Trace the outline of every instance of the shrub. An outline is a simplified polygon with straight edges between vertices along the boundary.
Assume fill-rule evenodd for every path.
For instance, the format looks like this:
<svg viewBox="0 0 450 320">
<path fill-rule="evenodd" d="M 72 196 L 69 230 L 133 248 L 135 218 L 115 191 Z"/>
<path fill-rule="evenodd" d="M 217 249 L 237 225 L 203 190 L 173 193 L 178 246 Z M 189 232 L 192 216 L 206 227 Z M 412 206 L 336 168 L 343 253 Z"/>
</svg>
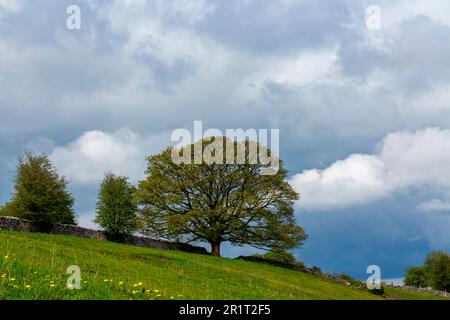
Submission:
<svg viewBox="0 0 450 320">
<path fill-rule="evenodd" d="M 137 205 L 134 196 L 135 189 L 128 181 L 128 177 L 116 176 L 111 173 L 108 173 L 101 184 L 98 196 L 98 200 L 96 208 L 96 217 L 94 221 L 104 229 L 108 238 L 115 241 L 122 242 L 124 238 L 134 232 L 137 227 L 136 212 L 137 214 Z"/>
<path fill-rule="evenodd" d="M 268 252 L 263 255 L 264 258 L 270 260 L 279 262 L 285 264 L 293 265 L 296 263 L 296 259 L 294 255 L 291 253 L 286 251 L 282 251 L 280 252 Z"/>
<path fill-rule="evenodd" d="M 380 285 L 382 286 L 378 289 L 376 288 L 372 289 L 368 289 L 369 292 L 375 295 L 377 295 L 381 296 L 385 294 L 385 289 L 383 285 Z"/>
<path fill-rule="evenodd" d="M 406 275 L 404 281 L 404 285 L 420 288 L 424 288 L 428 286 L 428 273 L 426 268 L 422 266 L 420 267 L 412 267 L 407 269 L 406 271 Z"/>
<path fill-rule="evenodd" d="M 316 266 L 312 266 L 310 270 L 314 273 L 319 273 L 319 274 L 323 272 L 321 270 L 320 267 Z"/>
</svg>

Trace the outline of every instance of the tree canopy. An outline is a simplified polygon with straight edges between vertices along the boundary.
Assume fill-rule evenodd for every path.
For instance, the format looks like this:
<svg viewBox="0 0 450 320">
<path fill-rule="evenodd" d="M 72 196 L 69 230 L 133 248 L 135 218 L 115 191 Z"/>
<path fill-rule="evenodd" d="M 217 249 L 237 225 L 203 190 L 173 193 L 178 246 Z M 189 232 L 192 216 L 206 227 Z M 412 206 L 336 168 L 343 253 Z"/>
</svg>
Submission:
<svg viewBox="0 0 450 320">
<path fill-rule="evenodd" d="M 28 153 L 23 157 L 18 157 L 17 173 L 15 179 L 14 193 L 11 201 L 4 206 L 3 214 L 31 220 L 36 222 L 43 228 L 50 227 L 53 223 L 75 224 L 75 214 L 73 210 L 74 200 L 72 196 L 67 190 L 67 182 L 65 178 L 59 175 L 46 155 L 35 155 Z"/>
<path fill-rule="evenodd" d="M 277 251 L 281 251 L 301 245 L 306 238 L 305 230 L 296 224 L 293 207 L 294 201 L 300 197 L 287 181 L 287 171 L 280 160 L 278 170 L 271 175 L 263 174 L 263 170 L 267 170 L 270 165 L 251 159 L 250 151 L 256 146 L 259 152 L 265 151 L 272 157 L 268 148 L 249 141 L 231 143 L 234 150 L 234 161 L 229 161 L 224 153 L 212 150 L 211 155 L 213 159 L 222 161 L 204 161 L 200 164 L 175 163 L 171 157 L 176 152 L 193 156 L 199 150 L 205 152 L 210 151 L 212 141 L 207 139 L 179 150 L 169 148 L 157 155 L 148 157 L 147 178 L 139 183 L 137 195 L 141 207 L 140 214 L 143 234 L 169 239 L 182 239 L 186 241 L 206 241 L 210 243 L 212 255 L 219 256 L 221 243 L 228 242 L 234 245 L 249 245 L 259 248 Z M 245 150 L 245 161 L 238 162 L 239 150 Z M 225 144 L 229 140 L 216 136 L 213 141 Z"/>
<path fill-rule="evenodd" d="M 94 221 L 104 229 L 108 237 L 112 240 L 121 241 L 128 235 L 135 231 L 137 226 L 136 221 L 137 204 L 134 198 L 135 189 L 128 181 L 128 177 L 116 176 L 111 173 L 107 173 L 100 186 L 96 208 L 96 217 Z"/>
</svg>

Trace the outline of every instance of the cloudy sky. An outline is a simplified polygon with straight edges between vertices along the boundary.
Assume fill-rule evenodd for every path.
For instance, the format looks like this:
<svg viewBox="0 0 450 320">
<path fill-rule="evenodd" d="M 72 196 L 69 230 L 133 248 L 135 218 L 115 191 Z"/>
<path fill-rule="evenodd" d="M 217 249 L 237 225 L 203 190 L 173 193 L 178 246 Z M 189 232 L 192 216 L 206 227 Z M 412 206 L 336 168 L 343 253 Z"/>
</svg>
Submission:
<svg viewBox="0 0 450 320">
<path fill-rule="evenodd" d="M 446 0 L 336 0 L 332 1 L 294 0 L 172 0 L 28 0 L 0 0 L 0 204 L 10 199 L 16 157 L 27 149 L 48 154 L 60 172 L 70 179 L 70 190 L 76 197 L 80 225 L 92 227 L 97 186 L 105 171 L 128 175 L 134 183 L 144 176 L 145 156 L 159 151 L 170 143 L 170 133 L 177 128 L 192 129 L 194 120 L 202 120 L 205 128 L 280 128 L 280 153 L 290 171 L 290 181 L 303 196 L 296 208 L 297 219 L 309 234 L 309 241 L 295 254 L 309 265 L 318 265 L 328 272 L 345 272 L 363 279 L 368 265 L 379 265 L 385 278 L 402 277 L 405 267 L 420 264 L 429 250 L 450 248 L 450 14 L 450 2 Z M 81 10 L 81 30 L 68 30 L 66 8 L 77 4 Z M 381 28 L 367 28 L 366 8 L 376 4 L 381 10 Z M 226 247 L 228 256 L 251 252 L 245 248 Z"/>
</svg>

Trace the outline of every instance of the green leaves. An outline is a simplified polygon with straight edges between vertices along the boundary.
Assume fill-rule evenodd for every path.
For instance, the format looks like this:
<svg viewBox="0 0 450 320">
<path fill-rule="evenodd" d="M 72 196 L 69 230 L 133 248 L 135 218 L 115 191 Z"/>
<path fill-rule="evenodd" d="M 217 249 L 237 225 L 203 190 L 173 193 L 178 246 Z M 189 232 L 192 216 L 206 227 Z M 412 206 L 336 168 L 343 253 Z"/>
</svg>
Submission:
<svg viewBox="0 0 450 320">
<path fill-rule="evenodd" d="M 139 183 L 137 198 L 141 206 L 140 215 L 142 223 L 142 232 L 148 235 L 173 239 L 180 237 L 188 241 L 200 240 L 209 242 L 214 246 L 227 241 L 237 245 L 247 244 L 260 248 L 283 250 L 298 246 L 307 238 L 303 229 L 295 223 L 293 204 L 299 197 L 286 180 L 287 172 L 280 160 L 280 169 L 273 175 L 264 175 L 260 172 L 268 165 L 247 161 L 242 164 L 213 163 L 192 164 L 174 163 L 171 157 L 172 149 L 168 148 L 160 154 L 148 158 L 147 179 Z M 235 148 L 249 148 L 248 141 L 235 144 Z M 204 150 L 210 142 L 201 141 Z"/>
<path fill-rule="evenodd" d="M 24 158 L 18 158 L 17 174 L 15 180 L 15 189 L 12 201 L 6 205 L 3 211 L 9 215 L 31 220 L 37 222 L 43 229 L 51 227 L 53 223 L 75 224 L 75 215 L 73 209 L 74 200 L 71 194 L 67 192 L 67 182 L 64 177 L 59 176 L 49 159 L 44 155 L 35 156 L 28 152 Z"/>
<path fill-rule="evenodd" d="M 137 226 L 136 214 L 137 210 L 137 204 L 134 198 L 135 188 L 128 182 L 128 178 L 120 176 L 116 176 L 111 173 L 107 173 L 100 187 L 96 209 L 97 214 L 94 221 L 102 227 L 111 240 L 122 241 L 125 236 L 129 235 L 136 230 Z"/>
</svg>

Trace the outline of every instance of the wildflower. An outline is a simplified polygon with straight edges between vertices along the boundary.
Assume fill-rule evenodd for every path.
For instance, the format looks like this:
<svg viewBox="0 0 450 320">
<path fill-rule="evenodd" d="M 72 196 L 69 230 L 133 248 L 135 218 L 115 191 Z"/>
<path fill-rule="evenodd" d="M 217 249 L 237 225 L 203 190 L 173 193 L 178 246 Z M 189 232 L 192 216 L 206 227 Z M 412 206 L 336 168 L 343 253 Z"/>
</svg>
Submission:
<svg viewBox="0 0 450 320">
<path fill-rule="evenodd" d="M 9 257 L 9 255 L 7 255 L 3 257 L 5 258 L 3 259 L 7 260 Z"/>
<path fill-rule="evenodd" d="M 154 292 L 157 293 L 160 291 L 156 289 L 155 288 Z"/>
<path fill-rule="evenodd" d="M 13 281 L 17 280 L 15 279 L 17 278 L 11 278 L 8 280 Z"/>
<path fill-rule="evenodd" d="M 0 277 L 3 278 L 4 278 L 8 275 L 6 274 L 4 274 Z"/>
<path fill-rule="evenodd" d="M 30 289 L 31 287 L 31 285 L 25 285 L 26 290 L 27 289 Z"/>
<path fill-rule="evenodd" d="M 152 291 L 148 289 L 144 292 L 149 293 Z"/>
<path fill-rule="evenodd" d="M 136 294 L 140 291 L 137 291 L 133 290 L 132 293 L 132 294 Z"/>
<path fill-rule="evenodd" d="M 161 297 L 161 294 L 157 294 L 157 297 Z"/>
<path fill-rule="evenodd" d="M 104 281 L 105 283 L 109 281 L 108 279 L 104 279 Z"/>
<path fill-rule="evenodd" d="M 143 284 L 144 283 L 140 282 L 139 281 L 138 286 L 142 286 Z"/>
<path fill-rule="evenodd" d="M 137 284 L 133 284 L 133 287 L 137 287 L 139 285 Z"/>
<path fill-rule="evenodd" d="M 56 286 L 54 284 L 50 284 L 50 288 L 52 288 Z"/>
<path fill-rule="evenodd" d="M 120 280 L 119 285 L 123 285 L 123 281 L 121 281 Z"/>
<path fill-rule="evenodd" d="M 172 297 L 171 295 L 170 299 L 174 299 L 173 295 Z"/>
</svg>

